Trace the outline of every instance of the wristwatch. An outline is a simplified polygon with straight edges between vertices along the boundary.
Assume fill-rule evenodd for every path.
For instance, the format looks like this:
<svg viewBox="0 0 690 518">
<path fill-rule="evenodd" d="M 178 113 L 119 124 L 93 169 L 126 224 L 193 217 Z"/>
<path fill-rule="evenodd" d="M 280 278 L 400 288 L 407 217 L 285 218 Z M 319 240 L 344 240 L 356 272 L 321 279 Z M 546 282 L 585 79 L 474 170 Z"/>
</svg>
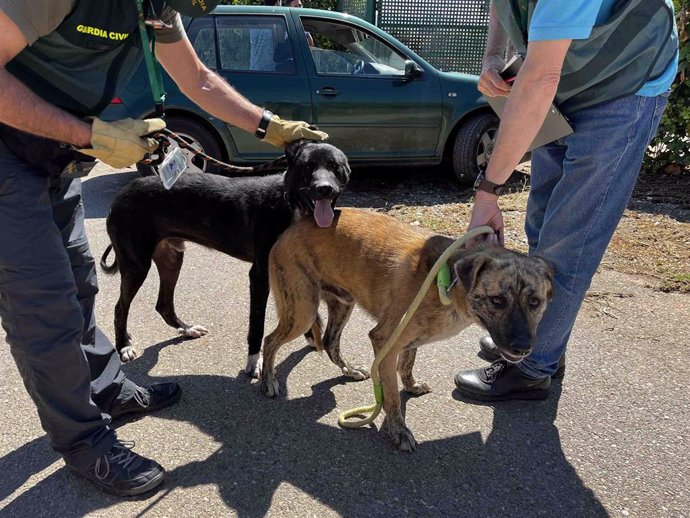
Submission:
<svg viewBox="0 0 690 518">
<path fill-rule="evenodd" d="M 271 119 L 274 115 L 270 110 L 264 110 L 260 121 L 257 129 L 254 135 L 259 139 L 263 139 L 266 135 L 267 128 L 269 123 Z"/>
<path fill-rule="evenodd" d="M 485 179 L 485 171 L 480 171 L 475 181 L 473 189 L 475 191 L 482 191 L 493 194 L 499 196 L 504 192 L 505 188 L 505 184 L 496 184 Z"/>
</svg>

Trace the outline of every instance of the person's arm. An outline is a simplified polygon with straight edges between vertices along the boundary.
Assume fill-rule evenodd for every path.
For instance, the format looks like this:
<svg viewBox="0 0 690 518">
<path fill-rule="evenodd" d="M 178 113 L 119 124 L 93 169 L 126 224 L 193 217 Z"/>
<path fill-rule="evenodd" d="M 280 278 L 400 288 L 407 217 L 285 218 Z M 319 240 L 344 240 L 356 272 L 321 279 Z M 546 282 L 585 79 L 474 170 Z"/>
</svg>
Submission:
<svg viewBox="0 0 690 518">
<path fill-rule="evenodd" d="M 174 42 L 161 42 L 156 45 L 157 56 L 163 66 L 185 95 L 207 112 L 222 120 L 253 134 L 257 131 L 265 109 L 255 105 L 243 96 L 218 75 L 206 67 L 198 57 L 186 35 L 179 40 Z M 300 139 L 323 140 L 329 137 L 326 133 L 312 128 L 307 122 L 284 120 L 273 114 L 268 121 L 263 140 L 277 147 L 285 147 L 288 143 Z"/>
<path fill-rule="evenodd" d="M 184 35 L 181 40 L 171 43 L 157 43 L 155 48 L 157 57 L 162 65 L 184 94 L 204 110 L 216 117 L 252 133 L 256 131 L 264 110 L 249 101 L 218 75 L 206 67 L 197 56 L 188 38 Z"/>
<path fill-rule="evenodd" d="M 557 92 L 561 71 L 571 40 L 532 41 L 528 44 L 527 55 L 515 81 L 503 112 L 496 143 L 486 173 L 487 180 L 497 184 L 505 183 L 519 163 L 537 134 L 544 121 Z"/>
<path fill-rule="evenodd" d="M 530 20 L 529 39 L 525 60 L 512 87 L 503 112 L 496 143 L 486 171 L 486 179 L 497 184 L 505 183 L 525 153 L 541 127 L 557 91 L 563 64 L 572 40 L 589 38 L 594 24 L 606 19 L 607 11 L 602 9 L 603 0 L 572 0 L 568 2 L 538 2 Z M 499 242 L 503 243 L 503 222 L 496 196 L 492 193 L 477 191 L 469 229 L 488 223 L 496 232 Z"/>
<path fill-rule="evenodd" d="M 526 57 L 512 88 L 504 109 L 495 146 L 486 171 L 486 179 L 496 184 L 504 184 L 517 166 L 541 127 L 556 93 L 565 56 L 569 48 L 571 40 L 549 40 L 529 43 Z M 469 229 L 484 225 L 489 225 L 495 230 L 499 244 L 504 243 L 504 224 L 498 204 L 498 195 L 477 190 Z"/>
<path fill-rule="evenodd" d="M 0 10 L 0 122 L 12 127 L 40 136 L 72 144 L 79 147 L 88 147 L 91 137 L 91 125 L 48 103 L 36 95 L 22 83 L 6 70 L 6 65 L 28 45 L 28 41 L 18 27 L 4 12 Z"/>
</svg>

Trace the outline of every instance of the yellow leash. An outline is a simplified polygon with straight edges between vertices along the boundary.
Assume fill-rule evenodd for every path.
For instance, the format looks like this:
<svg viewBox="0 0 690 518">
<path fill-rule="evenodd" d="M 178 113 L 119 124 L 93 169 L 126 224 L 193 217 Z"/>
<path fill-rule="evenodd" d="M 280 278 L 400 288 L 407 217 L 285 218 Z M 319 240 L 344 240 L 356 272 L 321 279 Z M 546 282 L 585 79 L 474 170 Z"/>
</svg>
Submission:
<svg viewBox="0 0 690 518">
<path fill-rule="evenodd" d="M 483 234 L 491 234 L 495 232 L 490 226 L 481 226 L 471 230 L 451 244 L 438 259 L 429 272 L 415 298 L 384 346 L 376 356 L 372 364 L 371 373 L 375 399 L 375 404 L 356 408 L 342 412 L 339 416 L 338 421 L 339 425 L 345 428 L 357 428 L 369 424 L 377 417 L 381 410 L 383 402 L 383 391 L 378 372 L 378 366 L 396 342 L 417 310 L 438 272 L 454 252 L 467 241 Z M 347 420 L 355 415 L 366 415 L 362 419 L 354 421 Z M 438 290 L 441 291 L 441 285 Z"/>
</svg>

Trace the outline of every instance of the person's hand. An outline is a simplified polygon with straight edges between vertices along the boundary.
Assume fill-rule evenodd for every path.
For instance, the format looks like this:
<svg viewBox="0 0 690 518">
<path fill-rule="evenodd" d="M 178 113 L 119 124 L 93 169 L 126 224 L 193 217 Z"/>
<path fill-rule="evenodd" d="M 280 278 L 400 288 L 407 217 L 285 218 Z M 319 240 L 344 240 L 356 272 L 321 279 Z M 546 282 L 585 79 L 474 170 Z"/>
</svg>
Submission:
<svg viewBox="0 0 690 518">
<path fill-rule="evenodd" d="M 502 245 L 504 245 L 504 225 L 501 211 L 498 205 L 498 196 L 478 190 L 475 194 L 475 199 L 472 211 L 471 219 L 468 230 L 481 226 L 487 225 L 494 229 L 494 234 L 481 236 L 475 239 L 482 239 Z"/>
<path fill-rule="evenodd" d="M 79 152 L 94 157 L 115 168 L 124 168 L 142 160 L 146 154 L 154 152 L 159 146 L 158 141 L 147 136 L 155 133 L 165 128 L 165 122 L 161 119 L 154 119 L 138 120 L 129 118 L 111 122 L 106 122 L 94 117 L 92 124 L 91 148 L 79 149 Z"/>
<path fill-rule="evenodd" d="M 283 120 L 275 114 L 270 120 L 266 130 L 266 134 L 263 140 L 272 144 L 277 147 L 284 147 L 291 142 L 301 139 L 305 139 L 318 141 L 328 139 L 328 134 L 322 131 L 312 129 L 308 123 L 303 121 L 295 121 Z"/>
<path fill-rule="evenodd" d="M 478 84 L 478 90 L 484 95 L 488 97 L 506 96 L 510 93 L 511 87 L 508 83 L 507 84 L 499 74 L 503 64 L 496 63 L 492 64 L 489 64 L 483 67 Z"/>
</svg>

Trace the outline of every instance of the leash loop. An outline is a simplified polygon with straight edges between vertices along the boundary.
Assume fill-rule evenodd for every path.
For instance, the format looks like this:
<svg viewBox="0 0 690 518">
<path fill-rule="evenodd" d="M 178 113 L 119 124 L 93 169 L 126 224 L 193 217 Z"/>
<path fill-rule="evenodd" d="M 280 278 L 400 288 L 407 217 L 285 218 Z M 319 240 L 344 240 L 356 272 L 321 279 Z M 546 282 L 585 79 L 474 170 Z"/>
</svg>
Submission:
<svg viewBox="0 0 690 518">
<path fill-rule="evenodd" d="M 151 136 L 160 142 L 160 151 L 156 159 L 151 158 L 142 160 L 142 163 L 149 165 L 157 165 L 162 158 L 169 144 L 169 141 L 174 141 L 184 150 L 190 152 L 193 156 L 218 167 L 222 170 L 231 173 L 254 174 L 286 163 L 286 156 L 283 155 L 271 161 L 255 166 L 237 166 L 225 163 L 212 157 L 205 153 L 196 149 L 181 136 L 165 127 L 164 129 Z"/>
</svg>

